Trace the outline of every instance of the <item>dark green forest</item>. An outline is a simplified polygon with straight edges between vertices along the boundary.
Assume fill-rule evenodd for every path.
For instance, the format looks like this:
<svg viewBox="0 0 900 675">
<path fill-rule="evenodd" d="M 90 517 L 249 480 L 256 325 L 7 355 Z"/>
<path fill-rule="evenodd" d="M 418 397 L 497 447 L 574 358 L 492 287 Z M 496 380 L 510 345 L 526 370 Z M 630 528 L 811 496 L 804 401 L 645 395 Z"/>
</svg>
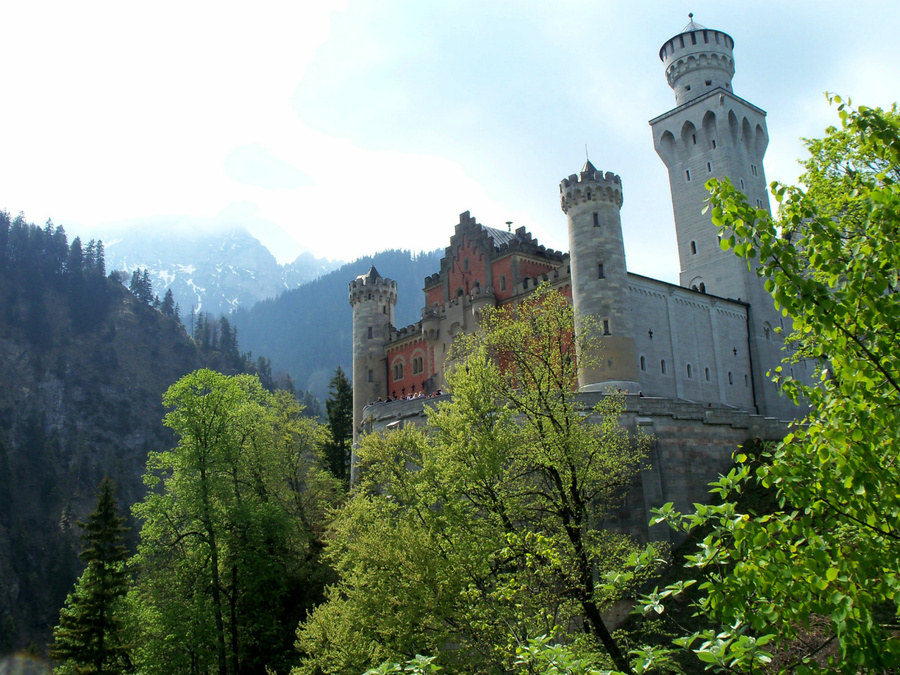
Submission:
<svg viewBox="0 0 900 675">
<path fill-rule="evenodd" d="M 148 454 L 173 447 L 174 436 L 163 424 L 162 395 L 171 384 L 186 374 L 207 366 L 225 374 L 253 373 L 270 392 L 282 387 L 294 392 L 291 379 L 274 371 L 268 358 L 241 353 L 236 331 L 225 317 L 195 316 L 194 340 L 178 320 L 178 306 L 167 293 L 161 301 L 140 272 L 129 281 L 116 271 L 107 276 L 102 241 L 69 240 L 64 228 L 49 221 L 41 228 L 27 221 L 23 213 L 15 217 L 0 211 L 0 655 L 32 645 L 42 652 L 59 617 L 59 609 L 81 570 L 78 521 L 92 508 L 96 486 L 107 475 L 117 484 L 119 500 L 126 506 L 141 500 L 147 491 L 141 479 Z M 138 538 L 133 519 L 129 519 L 126 543 L 133 552 Z M 306 413 L 321 414 L 315 402 L 297 392 L 309 404 Z"/>
</svg>

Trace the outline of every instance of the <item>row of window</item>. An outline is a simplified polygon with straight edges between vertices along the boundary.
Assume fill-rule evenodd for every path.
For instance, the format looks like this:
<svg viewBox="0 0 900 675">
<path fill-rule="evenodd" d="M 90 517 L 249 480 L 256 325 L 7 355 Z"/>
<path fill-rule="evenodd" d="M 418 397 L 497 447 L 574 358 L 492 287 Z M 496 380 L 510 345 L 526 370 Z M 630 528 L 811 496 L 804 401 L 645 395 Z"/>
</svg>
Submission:
<svg viewBox="0 0 900 675">
<path fill-rule="evenodd" d="M 754 176 L 758 176 L 758 167 L 753 164 L 750 165 L 751 173 Z M 691 171 L 687 168 L 685 171 L 685 176 L 686 182 L 691 182 Z M 711 162 L 706 163 L 708 173 L 712 173 Z M 744 180 L 740 179 L 741 190 L 745 190 Z M 594 214 L 595 220 L 595 226 L 597 226 L 597 213 Z M 716 142 L 714 139 L 712 142 L 714 150 L 716 146 Z M 694 141 L 696 144 L 696 137 L 694 134 Z"/>
<path fill-rule="evenodd" d="M 417 375 L 424 372 L 424 356 L 414 356 L 411 360 L 412 375 Z M 401 360 L 394 363 L 392 369 L 393 381 L 398 381 L 404 379 L 404 362 Z"/>
<path fill-rule="evenodd" d="M 688 379 L 693 379 L 694 371 L 691 364 L 686 364 L 686 374 Z M 640 358 L 640 367 L 641 371 L 647 371 L 647 362 L 645 356 L 641 355 Z M 660 371 L 663 375 L 667 374 L 667 363 L 665 359 L 660 360 Z M 710 370 L 707 366 L 704 370 L 705 381 L 711 381 L 711 374 Z M 728 379 L 729 385 L 734 385 L 734 379 L 733 374 L 730 370 L 728 373 Z M 745 374 L 744 376 L 745 386 L 749 386 L 749 375 Z"/>
</svg>

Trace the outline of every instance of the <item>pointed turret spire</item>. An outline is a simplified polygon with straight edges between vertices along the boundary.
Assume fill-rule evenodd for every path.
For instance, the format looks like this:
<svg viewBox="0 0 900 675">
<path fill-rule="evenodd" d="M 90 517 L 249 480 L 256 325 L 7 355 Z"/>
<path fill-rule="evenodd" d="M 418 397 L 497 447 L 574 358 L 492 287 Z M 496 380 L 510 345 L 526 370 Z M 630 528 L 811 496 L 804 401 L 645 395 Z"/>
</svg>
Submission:
<svg viewBox="0 0 900 675">
<path fill-rule="evenodd" d="M 682 29 L 681 33 L 685 33 L 697 30 L 703 30 L 707 28 L 693 20 L 693 13 L 689 13 L 689 23 Z"/>
<path fill-rule="evenodd" d="M 362 279 L 368 281 L 372 281 L 382 278 L 376 268 L 372 265 L 367 273 L 358 276 L 357 279 Z"/>
</svg>

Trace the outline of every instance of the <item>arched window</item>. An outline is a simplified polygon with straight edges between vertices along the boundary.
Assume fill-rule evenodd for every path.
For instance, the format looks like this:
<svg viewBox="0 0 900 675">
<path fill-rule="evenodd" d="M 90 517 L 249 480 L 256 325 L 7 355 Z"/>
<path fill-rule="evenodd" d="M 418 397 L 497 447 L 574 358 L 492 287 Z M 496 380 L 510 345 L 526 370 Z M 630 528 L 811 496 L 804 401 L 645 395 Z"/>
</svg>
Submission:
<svg viewBox="0 0 900 675">
<path fill-rule="evenodd" d="M 404 376 L 404 365 L 402 361 L 398 361 L 393 364 L 393 380 L 396 381 L 402 380 Z"/>
</svg>

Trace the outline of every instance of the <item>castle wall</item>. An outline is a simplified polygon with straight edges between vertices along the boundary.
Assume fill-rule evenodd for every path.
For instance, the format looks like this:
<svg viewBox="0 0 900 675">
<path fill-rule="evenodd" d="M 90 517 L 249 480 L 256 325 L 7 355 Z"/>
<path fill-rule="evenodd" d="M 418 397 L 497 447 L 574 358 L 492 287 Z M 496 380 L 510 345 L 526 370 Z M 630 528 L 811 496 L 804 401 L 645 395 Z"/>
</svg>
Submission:
<svg viewBox="0 0 900 675">
<path fill-rule="evenodd" d="M 434 352 L 432 347 L 421 335 L 415 339 L 403 342 L 395 346 L 389 345 L 387 349 L 387 360 L 388 378 L 387 391 L 388 395 L 394 398 L 420 392 L 426 391 L 426 384 L 435 372 Z"/>
<path fill-rule="evenodd" d="M 633 433 L 643 433 L 650 437 L 649 468 L 638 474 L 621 507 L 611 514 L 606 523 L 608 528 L 631 534 L 642 541 L 663 541 L 679 544 L 681 539 L 665 525 L 648 526 L 652 509 L 672 501 L 678 511 L 691 511 L 694 503 L 708 503 L 710 499 L 708 484 L 731 469 L 733 452 L 749 439 L 780 440 L 788 431 L 787 422 L 726 408 L 665 398 L 630 394 L 625 396 L 626 409 L 619 422 Z M 430 399 L 419 399 L 367 406 L 364 411 L 366 432 L 375 432 L 408 424 L 424 425 L 426 421 L 424 409 L 451 398 L 443 396 Z M 578 394 L 580 406 L 585 411 L 592 410 L 603 394 L 593 392 Z M 599 416 L 592 412 L 587 419 L 599 422 Z"/>
<path fill-rule="evenodd" d="M 443 287 L 439 285 L 428 288 L 425 290 L 426 296 L 426 306 L 432 307 L 436 305 L 440 306 L 444 303 L 443 292 Z"/>
<path fill-rule="evenodd" d="M 751 356 L 748 346 L 746 305 L 701 293 L 637 275 L 629 274 L 629 297 L 635 323 L 635 336 L 639 365 L 639 381 L 645 395 L 671 397 L 690 401 L 727 405 L 755 412 L 751 372 Z"/>
<path fill-rule="evenodd" d="M 460 293 L 469 294 L 475 285 L 484 286 L 489 285 L 484 252 L 477 249 L 471 240 L 463 236 L 462 244 L 458 245 L 450 262 L 447 276 L 449 280 L 450 298 L 456 298 Z"/>
</svg>

